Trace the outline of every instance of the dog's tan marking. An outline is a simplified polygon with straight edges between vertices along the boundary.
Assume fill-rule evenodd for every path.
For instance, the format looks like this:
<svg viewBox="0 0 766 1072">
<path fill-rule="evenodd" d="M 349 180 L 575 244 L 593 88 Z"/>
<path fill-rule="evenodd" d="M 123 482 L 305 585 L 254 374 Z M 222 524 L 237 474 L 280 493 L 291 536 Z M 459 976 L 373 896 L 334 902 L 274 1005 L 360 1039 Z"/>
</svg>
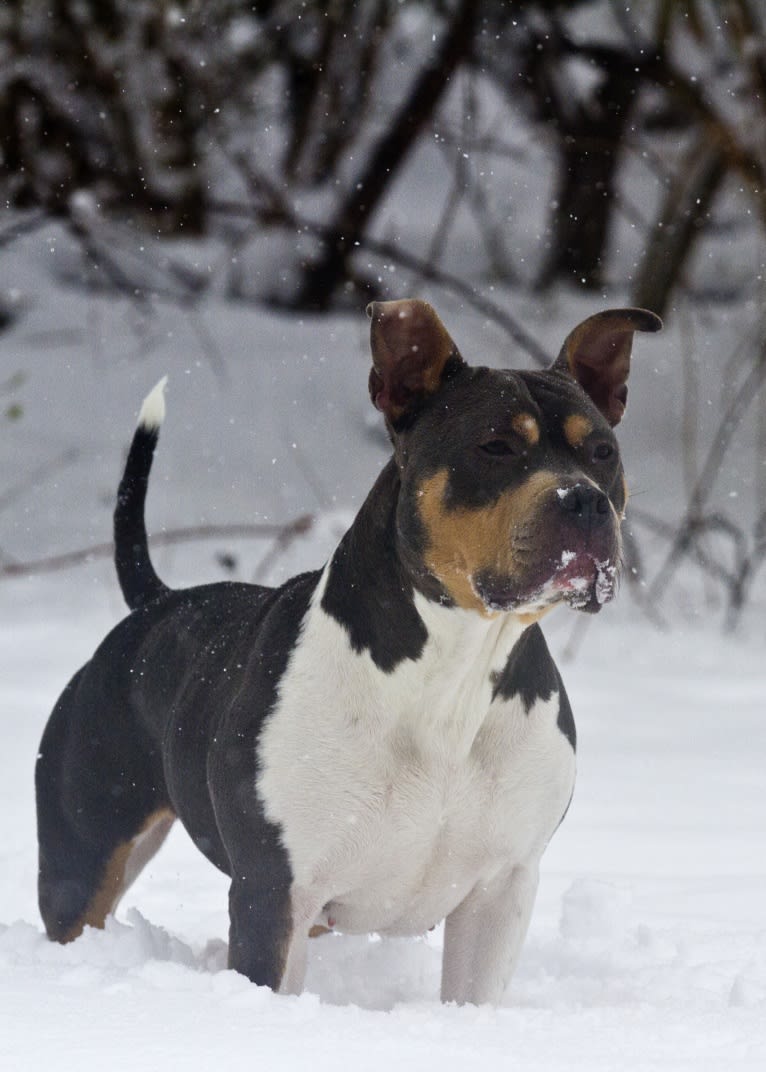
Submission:
<svg viewBox="0 0 766 1072">
<path fill-rule="evenodd" d="M 565 418 L 563 425 L 564 435 L 571 446 L 575 448 L 579 448 L 587 437 L 593 430 L 593 425 L 590 419 L 583 415 L 579 414 L 571 414 Z"/>
<path fill-rule="evenodd" d="M 540 429 L 537 421 L 530 413 L 522 413 L 515 415 L 511 422 L 514 429 L 531 447 L 538 443 L 540 436 Z"/>
<path fill-rule="evenodd" d="M 170 809 L 164 808 L 151 814 L 133 838 L 118 845 L 107 863 L 101 882 L 81 918 L 70 929 L 62 940 L 64 944 L 78 938 L 86 925 L 103 929 L 107 916 L 114 911 L 120 899 L 147 863 L 156 853 L 165 839 L 176 817 Z"/>
<path fill-rule="evenodd" d="M 332 929 L 319 924 L 314 924 L 309 931 L 309 938 L 315 938 L 320 937 L 326 934 L 332 933 Z"/>
<path fill-rule="evenodd" d="M 514 530 L 521 518 L 527 527 L 538 512 L 539 501 L 547 494 L 553 493 L 560 482 L 555 473 L 543 470 L 534 474 L 520 486 L 503 494 L 489 506 L 473 509 L 463 507 L 451 508 L 445 506 L 444 497 L 449 475 L 447 469 L 439 471 L 421 485 L 419 499 L 420 514 L 426 529 L 428 542 L 425 557 L 428 568 L 440 581 L 458 606 L 478 611 L 486 617 L 494 616 L 475 591 L 472 579 L 480 570 L 491 570 L 501 577 L 511 578 L 520 574 L 522 567 L 514 542 Z"/>
<path fill-rule="evenodd" d="M 516 615 L 518 619 L 524 626 L 528 626 L 538 622 L 553 609 L 553 605 L 549 605 L 536 611 Z"/>
</svg>

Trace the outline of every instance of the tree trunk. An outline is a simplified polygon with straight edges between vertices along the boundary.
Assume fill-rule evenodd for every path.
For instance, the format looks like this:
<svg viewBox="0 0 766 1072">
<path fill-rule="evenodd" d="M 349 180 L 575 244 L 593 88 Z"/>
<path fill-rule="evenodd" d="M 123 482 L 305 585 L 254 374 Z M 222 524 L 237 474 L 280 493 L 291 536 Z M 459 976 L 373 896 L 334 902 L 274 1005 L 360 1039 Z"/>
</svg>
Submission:
<svg viewBox="0 0 766 1072">
<path fill-rule="evenodd" d="M 424 126 L 431 118 L 448 85 L 451 75 L 470 50 L 477 8 L 475 0 L 461 0 L 437 52 L 420 73 L 407 97 L 384 134 L 373 148 L 365 165 L 350 187 L 328 228 L 330 236 L 319 259 L 306 267 L 294 301 L 296 307 L 326 310 L 330 305 L 336 290 L 346 277 L 348 260 L 375 210 Z"/>
<path fill-rule="evenodd" d="M 604 80 L 595 97 L 582 103 L 563 100 L 554 124 L 558 139 L 558 175 L 550 250 L 540 274 L 539 285 L 544 288 L 561 280 L 591 290 L 602 288 L 609 231 L 616 197 L 616 179 L 623 138 L 639 85 L 639 78 L 625 57 L 615 54 L 604 71 Z"/>
</svg>

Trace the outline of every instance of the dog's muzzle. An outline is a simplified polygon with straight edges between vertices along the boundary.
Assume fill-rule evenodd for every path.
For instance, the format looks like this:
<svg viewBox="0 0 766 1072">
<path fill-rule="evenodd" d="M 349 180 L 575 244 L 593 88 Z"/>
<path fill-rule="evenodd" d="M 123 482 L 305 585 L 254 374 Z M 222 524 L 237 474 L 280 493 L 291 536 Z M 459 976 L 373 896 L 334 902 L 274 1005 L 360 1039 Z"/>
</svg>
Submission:
<svg viewBox="0 0 766 1072">
<path fill-rule="evenodd" d="M 504 577 L 492 570 L 482 570 L 472 578 L 474 590 L 487 608 L 492 611 L 538 612 L 562 601 L 574 609 L 594 613 L 613 598 L 616 590 L 620 557 L 619 521 L 606 494 L 592 484 L 578 483 L 556 489 L 552 500 L 548 498 L 536 529 L 535 552 L 531 561 L 526 564 L 522 576 Z"/>
</svg>

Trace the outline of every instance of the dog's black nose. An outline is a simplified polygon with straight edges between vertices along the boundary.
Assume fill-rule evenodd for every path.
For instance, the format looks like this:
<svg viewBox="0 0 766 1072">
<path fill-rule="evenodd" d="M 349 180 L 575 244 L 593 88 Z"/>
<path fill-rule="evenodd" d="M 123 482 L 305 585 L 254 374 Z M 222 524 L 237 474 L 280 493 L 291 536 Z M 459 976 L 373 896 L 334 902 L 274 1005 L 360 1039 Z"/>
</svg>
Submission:
<svg viewBox="0 0 766 1072">
<path fill-rule="evenodd" d="M 578 484 L 558 492 L 560 505 L 567 514 L 570 520 L 580 529 L 589 530 L 599 527 L 608 521 L 610 511 L 608 497 L 597 488 L 587 484 Z"/>
</svg>

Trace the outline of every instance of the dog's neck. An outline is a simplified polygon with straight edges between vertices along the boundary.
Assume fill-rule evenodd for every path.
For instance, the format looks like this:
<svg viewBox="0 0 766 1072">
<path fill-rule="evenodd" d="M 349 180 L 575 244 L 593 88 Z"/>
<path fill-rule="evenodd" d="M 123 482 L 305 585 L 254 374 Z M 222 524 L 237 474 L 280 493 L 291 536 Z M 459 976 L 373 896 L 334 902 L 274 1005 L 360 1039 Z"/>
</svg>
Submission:
<svg viewBox="0 0 766 1072">
<path fill-rule="evenodd" d="M 510 613 L 486 618 L 475 612 L 444 604 L 423 591 L 424 586 L 402 560 L 398 547 L 396 518 L 399 484 L 397 467 L 393 459 L 384 468 L 351 527 L 343 538 L 327 568 L 321 606 L 347 629 L 354 649 L 368 652 L 382 671 L 391 672 L 404 660 L 419 661 L 428 643 L 430 663 L 434 660 L 452 676 L 453 672 L 492 664 L 502 651 L 507 655 L 524 630 L 526 624 Z"/>
<path fill-rule="evenodd" d="M 440 660 L 453 665 L 491 665 L 503 652 L 506 657 L 527 626 L 513 613 L 499 613 L 491 617 L 485 617 L 474 611 L 452 606 L 444 606 L 427 598 L 416 592 L 414 598 L 416 608 L 427 630 L 430 644 L 439 652 Z"/>
</svg>

